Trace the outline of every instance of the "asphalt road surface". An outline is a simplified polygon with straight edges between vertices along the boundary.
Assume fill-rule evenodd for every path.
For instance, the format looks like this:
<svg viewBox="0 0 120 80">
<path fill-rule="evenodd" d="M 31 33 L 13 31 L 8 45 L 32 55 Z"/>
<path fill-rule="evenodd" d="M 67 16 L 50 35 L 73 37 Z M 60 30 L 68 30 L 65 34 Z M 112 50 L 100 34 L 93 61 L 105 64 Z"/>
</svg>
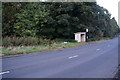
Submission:
<svg viewBox="0 0 120 80">
<path fill-rule="evenodd" d="M 8 58 L 3 59 L 3 66 L 2 73 L 0 73 L 3 77 L 4 78 L 113 78 L 116 72 L 116 71 L 118 64 L 118 38 L 114 38 L 114 39 L 104 42 L 98 43 L 91 43 L 87 45 L 78 47 L 64 49 L 64 50 L 53 51 L 47 52 L 43 52 L 32 54 L 30 54 L 23 56 Z"/>
</svg>

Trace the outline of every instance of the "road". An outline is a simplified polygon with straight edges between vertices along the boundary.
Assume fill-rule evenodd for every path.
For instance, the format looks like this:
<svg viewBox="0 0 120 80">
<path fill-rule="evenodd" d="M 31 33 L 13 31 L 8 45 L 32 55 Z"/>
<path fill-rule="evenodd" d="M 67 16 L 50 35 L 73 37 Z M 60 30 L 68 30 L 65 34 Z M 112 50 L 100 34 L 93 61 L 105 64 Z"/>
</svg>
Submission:
<svg viewBox="0 0 120 80">
<path fill-rule="evenodd" d="M 8 58 L 3 59 L 3 67 L 1 75 L 4 77 L 2 78 L 113 78 L 114 74 L 115 75 L 118 64 L 118 38 L 114 38 L 114 39 L 104 42 L 98 43 L 89 43 L 88 45 L 71 48 L 69 48 L 62 50 L 46 52 L 42 52 L 33 54 L 30 54 L 23 56 Z"/>
</svg>

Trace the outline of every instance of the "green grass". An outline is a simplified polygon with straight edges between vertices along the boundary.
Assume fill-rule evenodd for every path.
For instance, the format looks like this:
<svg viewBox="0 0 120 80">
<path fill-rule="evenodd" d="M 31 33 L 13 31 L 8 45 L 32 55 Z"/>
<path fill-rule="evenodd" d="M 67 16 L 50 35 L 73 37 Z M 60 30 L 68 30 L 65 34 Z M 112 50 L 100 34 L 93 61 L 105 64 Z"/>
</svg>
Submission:
<svg viewBox="0 0 120 80">
<path fill-rule="evenodd" d="M 96 42 L 99 41 L 97 42 L 102 41 L 113 39 L 114 38 L 108 37 L 102 37 L 104 38 L 96 39 L 90 39 L 87 41 L 92 42 Z"/>
<path fill-rule="evenodd" d="M 66 43 L 68 44 L 63 44 L 63 42 L 57 42 L 55 43 L 54 43 L 50 46 L 48 45 L 44 46 L 46 45 L 34 46 L 30 46 L 16 47 L 10 47 L 6 48 L 4 47 L 0 48 L 2 49 L 2 55 L 5 56 L 12 55 L 21 54 L 25 54 L 39 52 L 47 51 L 56 50 L 67 48 L 78 46 L 85 45 L 88 43 L 84 43 L 70 42 Z"/>
<path fill-rule="evenodd" d="M 67 43 L 67 44 L 62 43 L 66 40 L 55 40 L 51 42 L 53 43 L 50 47 L 48 44 L 44 45 L 46 44 L 42 45 L 30 46 L 26 46 L 18 47 L 20 46 L 16 47 L 9 47 L 5 48 L 7 47 L 3 47 L 1 48 L 0 46 L 0 54 L 2 50 L 2 56 L 6 56 L 20 54 L 26 54 L 38 52 L 49 51 L 54 50 L 58 50 L 66 48 L 74 47 L 84 45 L 88 44 L 87 43 L 83 43 L 73 42 L 75 41 L 71 42 L 73 41 Z M 91 41 L 95 43 L 96 42 L 103 41 L 111 39 L 112 38 L 103 38 L 99 40 Z"/>
</svg>

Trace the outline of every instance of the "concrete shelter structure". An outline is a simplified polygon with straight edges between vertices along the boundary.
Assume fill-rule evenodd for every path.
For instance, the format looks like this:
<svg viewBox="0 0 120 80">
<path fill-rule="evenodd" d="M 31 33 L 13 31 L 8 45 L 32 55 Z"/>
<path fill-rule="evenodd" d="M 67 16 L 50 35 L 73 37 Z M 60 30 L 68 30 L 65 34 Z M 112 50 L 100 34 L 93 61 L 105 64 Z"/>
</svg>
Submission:
<svg viewBox="0 0 120 80">
<path fill-rule="evenodd" d="M 73 34 L 75 34 L 75 40 L 78 42 L 86 42 L 86 32 L 78 32 Z"/>
</svg>

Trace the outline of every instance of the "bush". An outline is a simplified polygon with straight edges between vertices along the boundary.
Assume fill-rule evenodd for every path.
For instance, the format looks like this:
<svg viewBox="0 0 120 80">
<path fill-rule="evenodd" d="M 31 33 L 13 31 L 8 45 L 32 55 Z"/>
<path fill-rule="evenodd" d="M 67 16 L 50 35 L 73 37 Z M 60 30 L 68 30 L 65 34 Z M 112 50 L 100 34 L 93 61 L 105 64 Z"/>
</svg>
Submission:
<svg viewBox="0 0 120 80">
<path fill-rule="evenodd" d="M 48 39 L 44 39 L 36 37 L 4 37 L 2 40 L 2 46 L 6 47 L 13 46 L 31 46 L 44 44 L 48 44 L 49 39 L 48 41 Z"/>
<path fill-rule="evenodd" d="M 72 39 L 68 39 L 68 42 L 78 42 L 76 40 Z"/>
</svg>

